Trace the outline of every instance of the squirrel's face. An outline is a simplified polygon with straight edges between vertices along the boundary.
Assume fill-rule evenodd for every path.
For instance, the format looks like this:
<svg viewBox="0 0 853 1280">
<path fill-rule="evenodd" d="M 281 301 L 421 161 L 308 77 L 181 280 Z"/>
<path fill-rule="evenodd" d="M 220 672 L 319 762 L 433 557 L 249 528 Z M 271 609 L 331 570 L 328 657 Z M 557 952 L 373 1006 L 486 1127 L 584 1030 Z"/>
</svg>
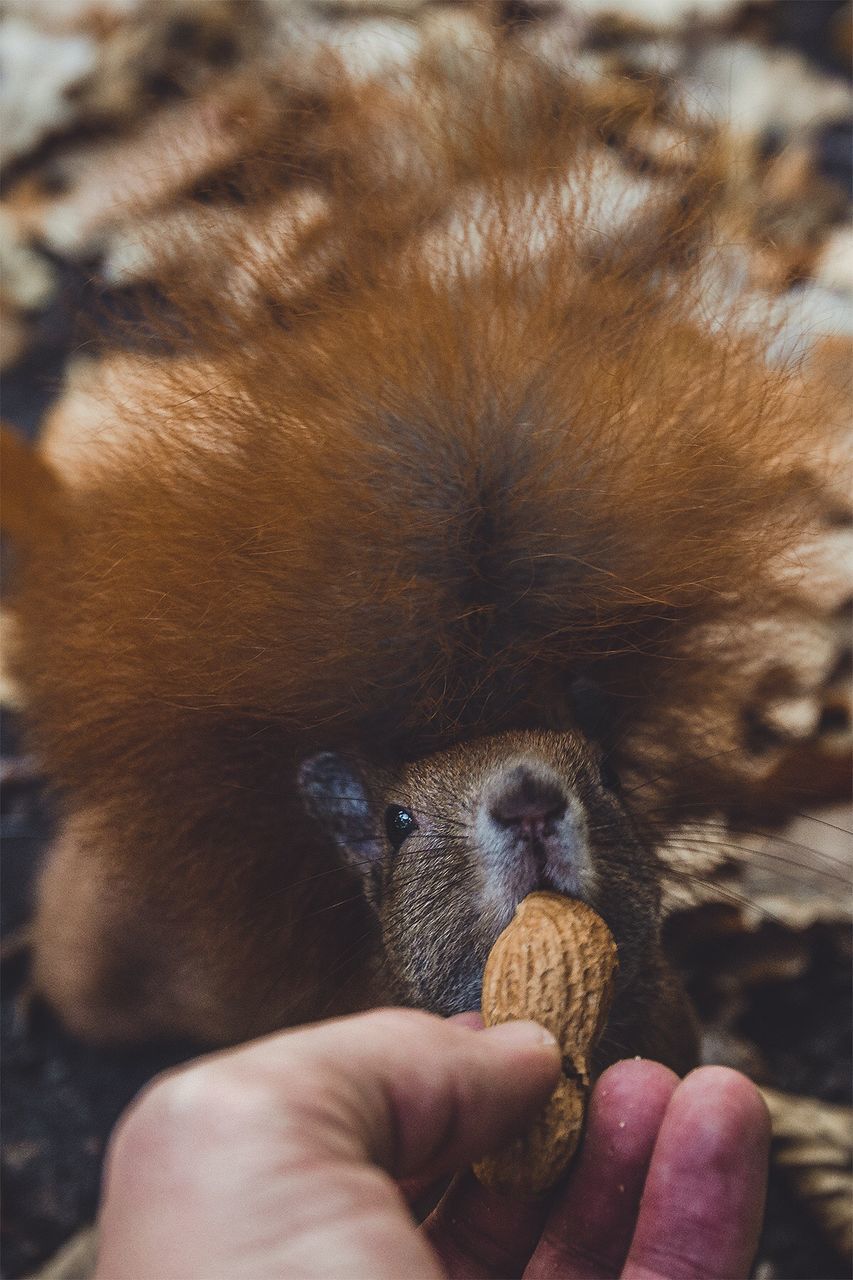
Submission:
<svg viewBox="0 0 853 1280">
<path fill-rule="evenodd" d="M 577 732 L 513 732 L 465 743 L 398 768 L 376 768 L 332 754 L 315 755 L 301 766 L 300 783 L 308 808 L 328 832 L 362 880 L 366 896 L 378 915 L 389 974 L 399 1000 L 445 1014 L 479 1007 L 483 968 L 488 951 L 524 896 L 538 889 L 559 892 L 587 901 L 607 920 L 619 945 L 623 983 L 642 962 L 644 951 L 656 948 L 659 904 L 658 875 L 654 854 L 638 839 L 620 795 L 597 750 Z"/>
</svg>

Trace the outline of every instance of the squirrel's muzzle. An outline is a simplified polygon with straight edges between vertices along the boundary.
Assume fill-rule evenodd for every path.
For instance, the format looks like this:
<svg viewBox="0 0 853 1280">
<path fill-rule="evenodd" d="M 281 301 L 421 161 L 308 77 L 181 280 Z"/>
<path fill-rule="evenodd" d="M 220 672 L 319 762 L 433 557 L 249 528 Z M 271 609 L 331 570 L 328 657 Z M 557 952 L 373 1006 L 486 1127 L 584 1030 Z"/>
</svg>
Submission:
<svg viewBox="0 0 853 1280">
<path fill-rule="evenodd" d="M 532 757 L 504 762 L 485 780 L 474 828 L 489 897 L 511 913 L 524 895 L 541 888 L 581 897 L 588 886 L 590 863 L 584 810 L 569 783 L 546 762 Z"/>
</svg>

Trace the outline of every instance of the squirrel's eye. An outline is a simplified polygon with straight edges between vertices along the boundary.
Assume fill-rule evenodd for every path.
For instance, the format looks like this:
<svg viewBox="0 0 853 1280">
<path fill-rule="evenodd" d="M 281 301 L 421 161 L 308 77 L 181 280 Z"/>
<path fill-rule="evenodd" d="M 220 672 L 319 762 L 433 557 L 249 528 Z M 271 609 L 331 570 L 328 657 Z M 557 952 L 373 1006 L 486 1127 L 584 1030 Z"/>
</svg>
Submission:
<svg viewBox="0 0 853 1280">
<path fill-rule="evenodd" d="M 610 791 L 617 792 L 621 789 L 621 778 L 611 762 L 606 757 L 601 760 L 599 767 L 600 779 L 605 789 Z"/>
<path fill-rule="evenodd" d="M 385 814 L 385 828 L 390 843 L 393 849 L 398 850 L 406 838 L 413 832 L 418 830 L 418 825 L 412 814 L 407 810 L 398 806 L 389 806 Z"/>
</svg>

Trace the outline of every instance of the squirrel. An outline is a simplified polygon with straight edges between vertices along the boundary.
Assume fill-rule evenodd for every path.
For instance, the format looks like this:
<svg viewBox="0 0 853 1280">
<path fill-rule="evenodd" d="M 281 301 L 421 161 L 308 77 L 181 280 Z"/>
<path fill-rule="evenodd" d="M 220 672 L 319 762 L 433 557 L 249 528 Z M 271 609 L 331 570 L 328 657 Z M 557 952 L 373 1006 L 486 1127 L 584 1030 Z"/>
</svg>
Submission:
<svg viewBox="0 0 853 1280">
<path fill-rule="evenodd" d="M 60 827 L 41 877 L 33 929 L 34 983 L 76 1033 L 103 1042 L 182 1033 L 216 1045 L 392 999 L 447 1015 L 477 1006 L 485 955 L 524 894 L 542 887 L 588 900 L 614 931 L 622 967 L 602 1060 L 643 1052 L 684 1071 L 696 1060 L 695 1023 L 661 946 L 661 846 L 674 823 L 721 805 L 729 776 L 707 736 L 707 712 L 737 671 L 739 626 L 774 609 L 774 563 L 810 529 L 815 507 L 791 460 L 809 450 L 829 412 L 818 393 L 767 360 L 768 334 L 702 316 L 702 274 L 713 257 L 714 164 L 656 183 L 621 170 L 582 87 L 519 59 L 455 108 L 437 92 L 424 92 L 439 121 L 391 89 L 342 88 L 293 147 L 272 96 L 255 157 L 233 181 L 270 215 L 263 235 L 213 227 L 206 261 L 181 274 L 179 258 L 165 254 L 162 279 L 172 314 L 159 320 L 163 353 L 120 358 L 110 417 L 64 468 L 48 448 L 6 468 L 7 487 L 23 469 L 53 512 L 28 538 L 13 529 L 24 547 L 8 599 L 17 630 L 11 664 L 26 707 L 30 744 L 54 787 Z M 296 149 L 323 199 L 312 219 L 287 218 L 285 201 Z"/>
</svg>

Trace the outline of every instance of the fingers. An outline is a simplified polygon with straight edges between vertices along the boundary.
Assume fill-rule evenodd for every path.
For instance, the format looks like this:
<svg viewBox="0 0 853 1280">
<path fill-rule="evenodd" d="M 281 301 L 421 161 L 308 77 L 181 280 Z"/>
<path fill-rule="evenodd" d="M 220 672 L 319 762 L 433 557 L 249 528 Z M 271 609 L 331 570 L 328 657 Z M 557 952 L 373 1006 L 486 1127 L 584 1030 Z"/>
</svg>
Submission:
<svg viewBox="0 0 853 1280">
<path fill-rule="evenodd" d="M 638 1223 L 623 1275 L 624 1280 L 746 1280 L 757 1245 L 763 1213 L 770 1134 L 768 1111 L 756 1088 L 741 1074 L 722 1067 L 704 1067 L 690 1074 L 676 1089 L 658 1136 L 644 1192 Z"/>
<path fill-rule="evenodd" d="M 657 1062 L 630 1060 L 613 1065 L 599 1080 L 590 1098 L 584 1142 L 566 1188 L 549 1215 L 541 1240 L 525 1273 L 526 1280 L 601 1280 L 619 1275 L 629 1248 L 646 1175 L 664 1114 L 679 1084 L 677 1075 Z"/>
<path fill-rule="evenodd" d="M 471 1278 L 525 1276 L 525 1280 L 678 1280 L 739 1280 L 748 1276 L 762 1220 L 770 1126 L 760 1094 L 743 1076 L 722 1068 L 702 1068 L 682 1082 L 667 1068 L 649 1061 L 625 1061 L 605 1072 L 591 1097 L 584 1143 L 564 1193 L 550 1206 L 512 1203 L 479 1188 L 470 1176 L 457 1181 L 426 1226 L 432 1244 L 451 1276 Z"/>
</svg>

